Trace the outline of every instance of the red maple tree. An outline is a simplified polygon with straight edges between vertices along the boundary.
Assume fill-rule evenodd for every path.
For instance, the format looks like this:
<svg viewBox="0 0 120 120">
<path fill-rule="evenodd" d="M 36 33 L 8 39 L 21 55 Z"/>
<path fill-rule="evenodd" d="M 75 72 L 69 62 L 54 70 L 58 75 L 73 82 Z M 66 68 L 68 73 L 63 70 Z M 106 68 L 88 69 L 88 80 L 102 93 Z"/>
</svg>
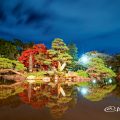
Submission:
<svg viewBox="0 0 120 120">
<path fill-rule="evenodd" d="M 47 50 L 46 46 L 43 44 L 37 44 L 32 47 L 34 48 L 30 48 L 22 52 L 21 56 L 18 58 L 19 61 L 25 65 L 25 67 L 28 67 L 29 65 L 29 59 L 30 55 L 32 55 L 33 63 L 33 67 L 35 64 L 35 60 L 34 56 L 37 54 L 42 53 L 46 54 Z"/>
</svg>

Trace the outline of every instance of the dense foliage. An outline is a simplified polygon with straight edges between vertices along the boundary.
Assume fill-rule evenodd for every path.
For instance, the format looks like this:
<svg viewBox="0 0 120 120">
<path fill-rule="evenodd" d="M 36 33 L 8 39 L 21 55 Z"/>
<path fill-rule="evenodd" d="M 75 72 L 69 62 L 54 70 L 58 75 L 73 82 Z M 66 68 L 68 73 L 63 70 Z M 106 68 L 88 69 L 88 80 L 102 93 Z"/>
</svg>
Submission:
<svg viewBox="0 0 120 120">
<path fill-rule="evenodd" d="M 19 61 L 25 65 L 27 67 L 29 67 L 29 63 L 30 55 L 32 55 L 32 57 L 33 67 L 37 67 L 37 69 L 42 70 L 52 70 L 54 66 L 55 67 L 57 68 L 58 66 L 58 60 L 61 64 L 66 63 L 67 63 L 67 65 L 71 64 L 72 60 L 72 59 L 71 55 L 68 54 L 68 50 L 69 50 L 67 46 L 63 41 L 63 40 L 58 38 L 56 39 L 52 42 L 52 49 L 47 50 L 46 46 L 42 44 L 37 44 L 33 46 L 33 47 L 26 50 L 22 52 L 21 56 L 19 57 Z"/>
<path fill-rule="evenodd" d="M 0 69 L 14 69 L 20 71 L 21 70 L 25 70 L 25 69 L 24 65 L 19 62 L 20 61 L 11 60 L 7 58 L 0 58 Z"/>
<path fill-rule="evenodd" d="M 78 75 L 85 78 L 89 77 L 88 73 L 86 71 L 82 70 L 78 70 L 77 73 Z"/>
<path fill-rule="evenodd" d="M 41 44 L 37 44 L 33 46 L 33 47 L 26 50 L 22 52 L 21 56 L 18 58 L 21 63 L 23 63 L 27 68 L 29 65 L 29 60 L 31 54 L 32 56 L 34 67 L 36 63 L 35 56 L 35 55 L 40 54 L 46 54 L 47 50 L 45 46 L 46 45 Z M 39 63 L 37 60 L 37 64 L 39 64 L 40 60 Z"/>
<path fill-rule="evenodd" d="M 31 70 L 34 71 L 43 71 L 47 70 L 54 71 L 55 69 L 57 70 L 59 69 L 59 65 L 64 65 L 65 63 L 65 69 L 63 70 L 70 71 L 75 71 L 80 75 L 78 76 L 95 78 L 100 80 L 101 79 L 112 78 L 116 76 L 116 75 L 110 67 L 109 69 L 109 64 L 113 65 L 110 60 L 112 60 L 112 57 L 106 54 L 95 51 L 88 52 L 84 55 L 89 57 L 89 63 L 85 64 L 79 63 L 78 56 L 78 50 L 75 44 L 73 43 L 71 43 L 67 46 L 63 40 L 59 38 L 57 38 L 52 41 L 52 44 L 50 49 L 49 49 L 43 44 L 35 44 L 34 46 L 33 42 L 25 43 L 18 39 L 15 39 L 10 42 L 11 41 L 0 40 L 1 45 L 0 50 L 0 56 L 5 58 L 1 58 L 0 68 L 10 68 L 19 70 L 24 69 L 25 69 L 24 66 L 30 69 L 30 64 L 33 69 Z M 6 59 L 6 58 L 15 59 L 16 59 L 18 54 L 20 54 L 20 57 L 19 55 L 18 60 L 22 63 L 20 63 L 17 61 Z M 115 58 L 117 62 L 117 67 L 119 64 L 119 56 L 118 54 Z M 88 59 L 86 58 L 82 59 L 84 60 Z"/>
<path fill-rule="evenodd" d="M 53 49 L 56 54 L 56 57 L 55 55 L 54 60 L 58 61 L 63 64 L 63 63 L 67 63 L 67 67 L 68 66 L 72 63 L 72 59 L 73 59 L 71 55 L 68 53 L 69 49 L 62 39 L 58 38 L 57 38 L 53 40 L 52 45 L 52 51 Z"/>
<path fill-rule="evenodd" d="M 62 39 L 58 38 L 57 38 L 53 40 L 52 45 L 52 49 L 53 49 L 60 52 L 61 53 L 63 53 L 69 50 L 68 48 Z"/>
<path fill-rule="evenodd" d="M 89 62 L 89 66 L 87 70 L 87 71 L 91 77 L 95 77 L 99 79 L 104 78 L 102 79 L 108 78 L 112 78 L 116 76 L 116 75 L 113 71 L 113 70 L 107 67 L 104 62 L 101 58 L 92 58 L 90 64 Z"/>
<path fill-rule="evenodd" d="M 3 57 L 11 59 L 15 59 L 18 52 L 16 46 L 11 43 L 10 41 L 6 41 L 2 39 L 0 39 L 0 57 Z"/>
</svg>

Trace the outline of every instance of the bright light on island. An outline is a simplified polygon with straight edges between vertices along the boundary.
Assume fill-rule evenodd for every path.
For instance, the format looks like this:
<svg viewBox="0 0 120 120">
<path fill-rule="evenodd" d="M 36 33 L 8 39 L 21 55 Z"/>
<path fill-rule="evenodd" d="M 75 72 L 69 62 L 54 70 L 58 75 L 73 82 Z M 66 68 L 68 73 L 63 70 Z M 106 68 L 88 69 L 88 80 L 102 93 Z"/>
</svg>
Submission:
<svg viewBox="0 0 120 120">
<path fill-rule="evenodd" d="M 92 83 L 95 84 L 97 83 L 96 79 L 93 79 Z"/>
<path fill-rule="evenodd" d="M 82 55 L 82 56 L 79 60 L 80 63 L 84 64 L 88 64 L 90 59 L 89 56 L 85 55 Z"/>
</svg>

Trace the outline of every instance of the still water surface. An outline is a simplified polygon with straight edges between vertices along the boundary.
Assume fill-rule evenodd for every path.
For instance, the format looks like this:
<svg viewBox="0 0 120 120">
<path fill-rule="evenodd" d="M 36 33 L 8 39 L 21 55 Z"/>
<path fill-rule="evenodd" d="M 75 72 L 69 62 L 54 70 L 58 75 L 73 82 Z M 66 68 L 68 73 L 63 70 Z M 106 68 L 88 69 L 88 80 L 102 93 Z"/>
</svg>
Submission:
<svg viewBox="0 0 120 120">
<path fill-rule="evenodd" d="M 62 96 L 59 98 L 57 97 L 55 89 L 45 85 L 40 87 L 40 88 L 36 86 L 35 87 L 31 86 L 27 85 L 29 86 L 24 86 L 25 90 L 19 93 L 0 100 L 0 120 L 52 120 L 56 119 L 63 120 L 120 120 L 120 111 L 118 112 L 105 112 L 104 109 L 109 106 L 111 106 L 120 107 L 120 88 L 117 87 L 114 91 L 101 98 L 95 100 L 89 99 L 83 96 L 77 91 L 72 87 L 65 87 L 64 89 L 66 93 L 67 97 L 62 97 Z M 4 91 L 0 93 L 4 95 Z M 5 94 L 9 94 L 9 92 Z"/>
</svg>

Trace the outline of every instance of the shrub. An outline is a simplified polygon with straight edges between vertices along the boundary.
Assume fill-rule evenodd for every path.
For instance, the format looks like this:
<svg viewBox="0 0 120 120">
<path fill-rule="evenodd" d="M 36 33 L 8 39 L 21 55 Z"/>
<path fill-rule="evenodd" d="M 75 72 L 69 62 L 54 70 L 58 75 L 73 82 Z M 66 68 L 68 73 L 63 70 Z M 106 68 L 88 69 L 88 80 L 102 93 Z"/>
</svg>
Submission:
<svg viewBox="0 0 120 120">
<path fill-rule="evenodd" d="M 11 60 L 7 58 L 0 58 L 0 69 L 16 69 L 17 71 L 24 70 L 25 70 L 25 69 L 24 65 L 19 62 L 20 61 Z"/>
<path fill-rule="evenodd" d="M 87 72 L 82 70 L 78 70 L 77 72 L 78 76 L 80 76 L 86 78 L 88 77 L 88 73 Z"/>
</svg>

